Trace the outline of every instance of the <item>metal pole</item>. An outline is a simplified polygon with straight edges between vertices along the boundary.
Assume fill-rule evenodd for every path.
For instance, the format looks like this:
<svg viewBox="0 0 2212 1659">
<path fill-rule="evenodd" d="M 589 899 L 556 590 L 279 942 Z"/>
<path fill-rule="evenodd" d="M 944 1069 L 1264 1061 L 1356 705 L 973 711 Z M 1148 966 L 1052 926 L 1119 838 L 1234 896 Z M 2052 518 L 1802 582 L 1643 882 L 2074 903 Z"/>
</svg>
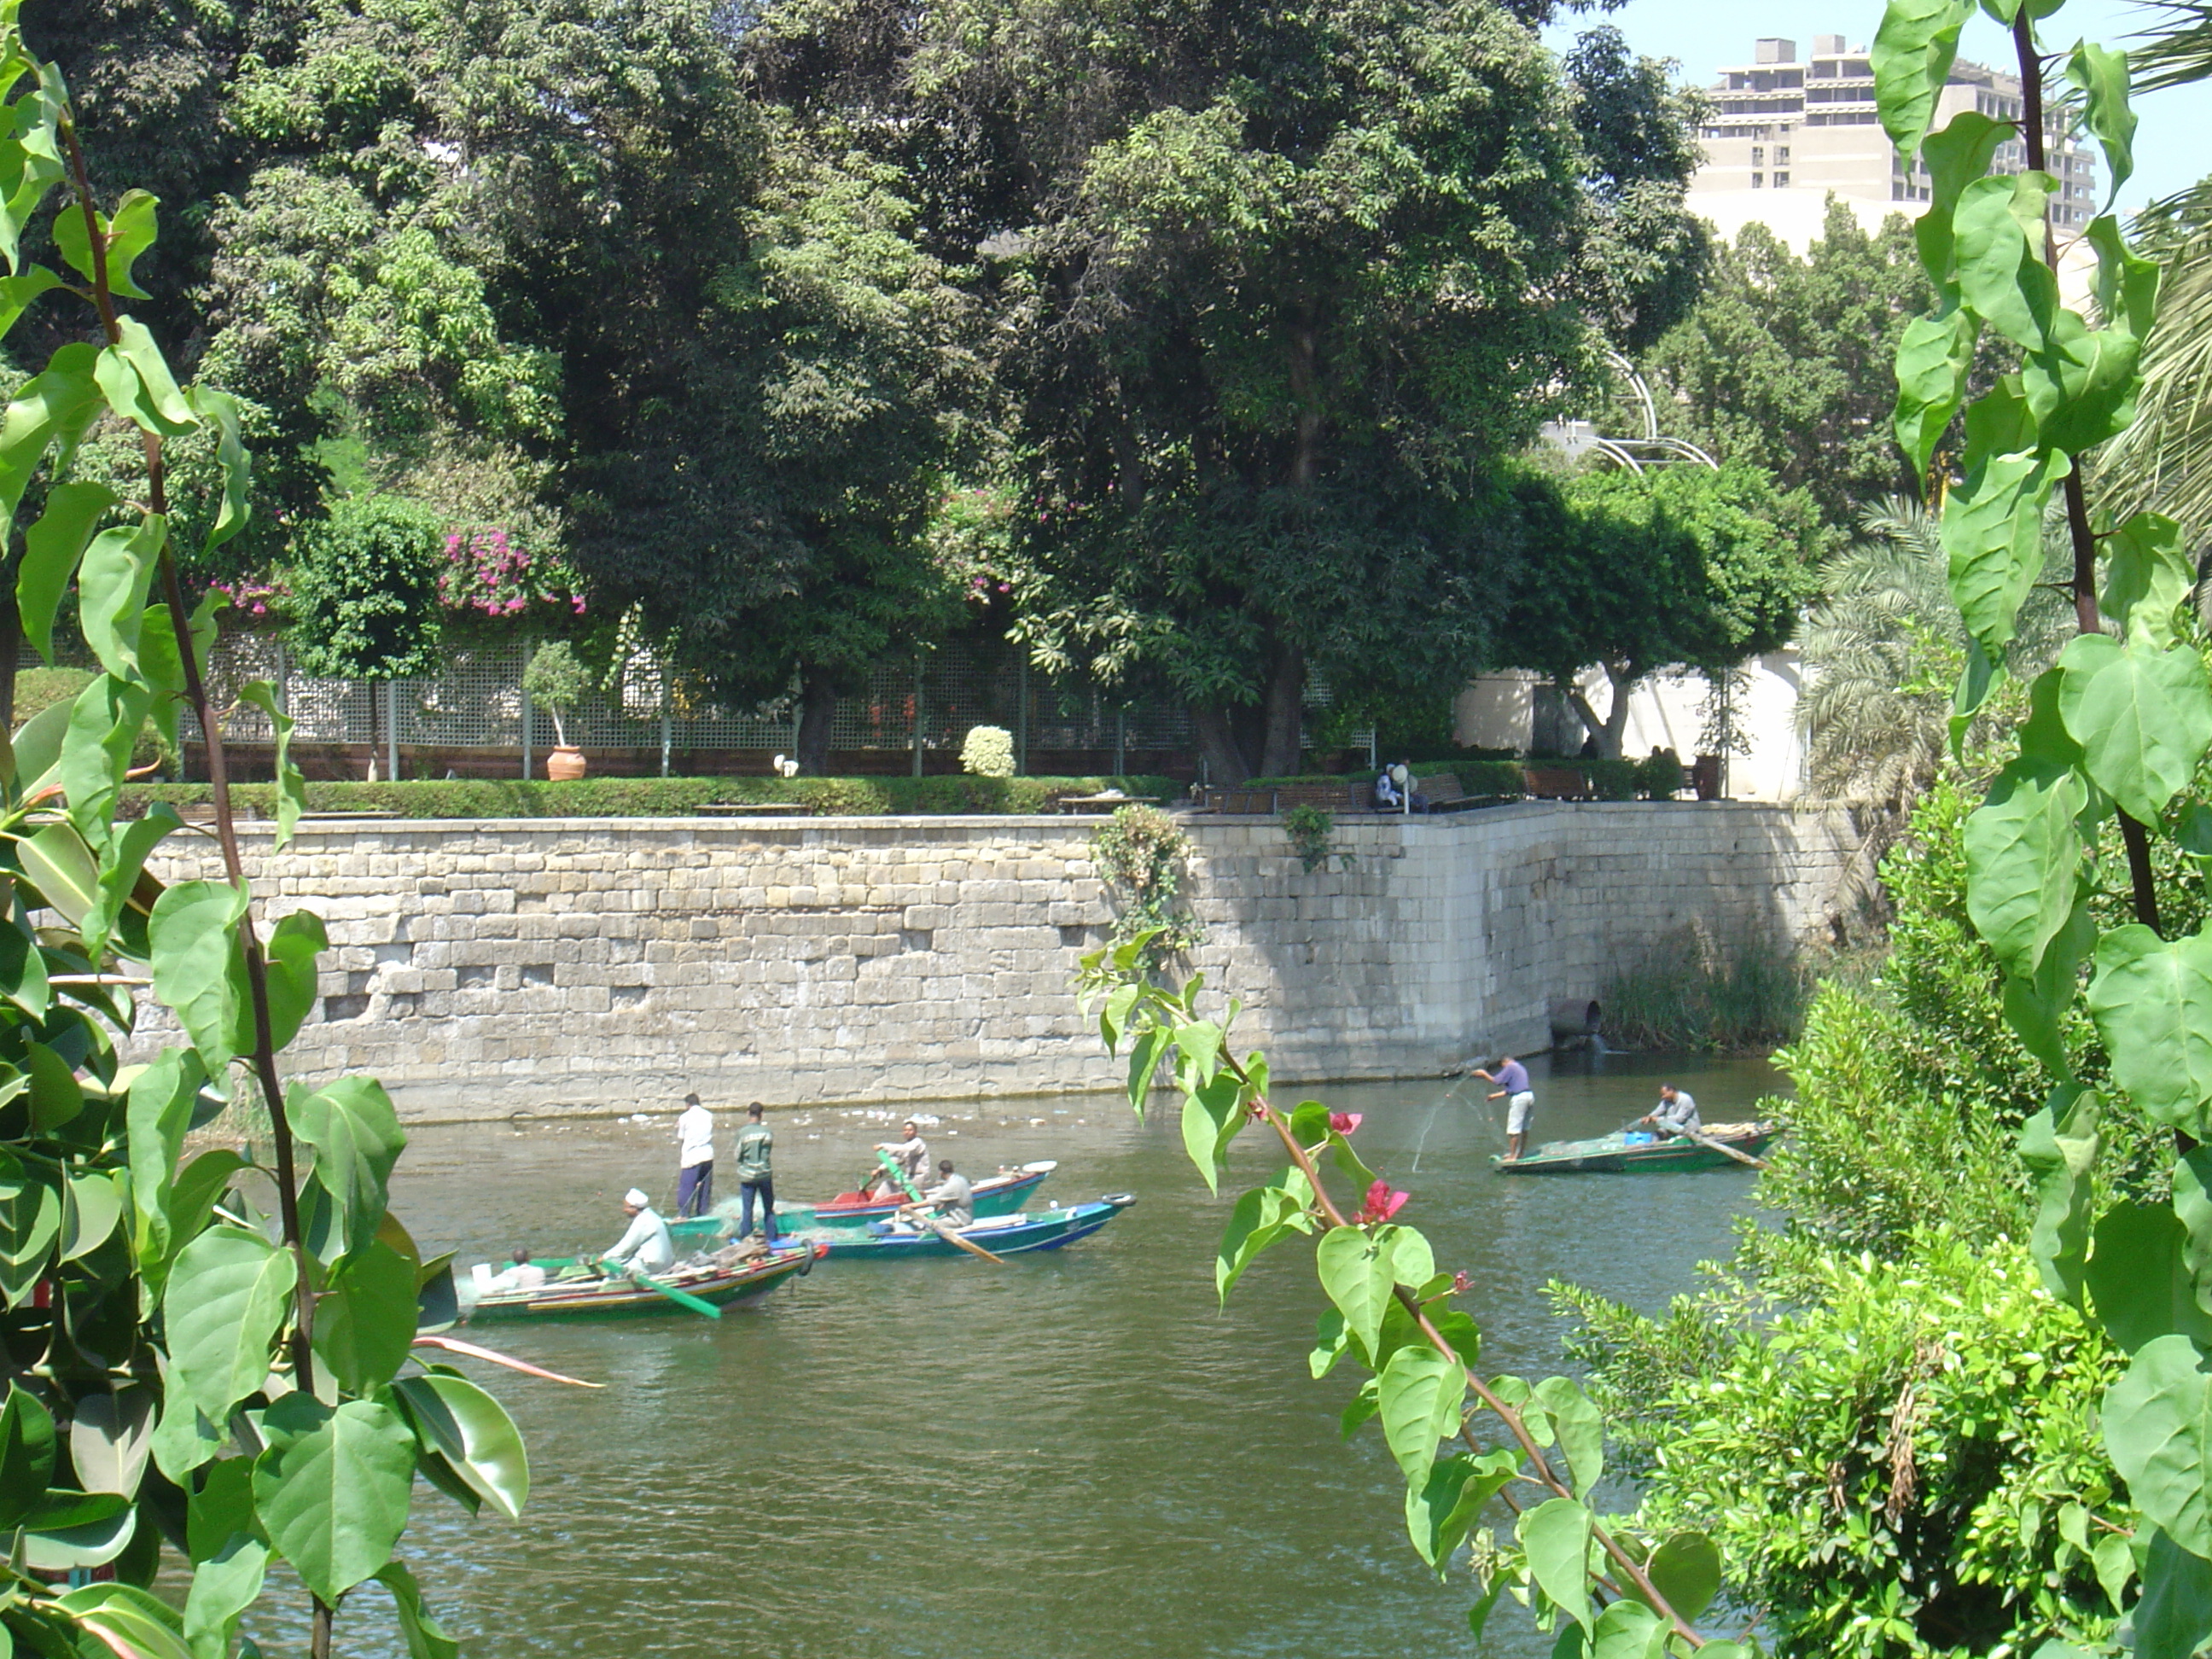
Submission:
<svg viewBox="0 0 2212 1659">
<path fill-rule="evenodd" d="M 526 781 L 531 778 L 532 768 L 532 734 L 533 721 L 533 713 L 531 697 L 526 684 L 520 688 L 520 699 L 521 775 Z"/>
<path fill-rule="evenodd" d="M 672 740 L 672 690 L 665 670 L 662 676 L 662 693 L 660 715 L 660 775 L 665 778 L 670 776 Z"/>
<path fill-rule="evenodd" d="M 1024 776 L 1030 774 L 1029 736 L 1030 706 L 1029 661 L 1025 651 L 1019 659 L 1018 686 L 1018 769 Z"/>
<path fill-rule="evenodd" d="M 387 769 L 390 781 L 398 781 L 399 775 L 398 749 L 398 702 L 395 680 L 387 680 L 383 683 L 386 688 L 387 723 L 386 735 L 387 750 Z"/>
<path fill-rule="evenodd" d="M 917 655 L 915 669 L 912 720 L 913 776 L 923 776 L 924 763 L 923 752 L 924 742 L 923 668 L 921 659 Z"/>
</svg>

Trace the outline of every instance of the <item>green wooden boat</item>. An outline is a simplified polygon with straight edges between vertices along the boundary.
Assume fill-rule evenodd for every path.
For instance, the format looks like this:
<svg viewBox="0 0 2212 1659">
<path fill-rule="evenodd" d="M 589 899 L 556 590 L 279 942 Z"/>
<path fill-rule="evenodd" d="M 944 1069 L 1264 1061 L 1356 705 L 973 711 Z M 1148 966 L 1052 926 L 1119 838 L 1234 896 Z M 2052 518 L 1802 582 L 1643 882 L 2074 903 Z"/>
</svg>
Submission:
<svg viewBox="0 0 2212 1659">
<path fill-rule="evenodd" d="M 550 1277 L 544 1285 L 526 1290 L 478 1291 L 473 1275 L 455 1275 L 461 1323 L 471 1323 L 682 1314 L 686 1310 L 656 1291 L 623 1278 L 592 1272 L 574 1278 Z M 711 1261 L 679 1264 L 654 1278 L 719 1308 L 753 1303 L 795 1275 L 805 1274 L 827 1250 L 804 1242 L 751 1259 L 725 1264 Z M 576 1265 L 574 1258 L 544 1258 L 536 1262 L 552 1274 Z"/>
<path fill-rule="evenodd" d="M 1510 1175 L 1690 1170 L 1743 1167 L 1726 1152 L 1685 1138 L 1632 1132 L 1618 1132 L 1592 1139 L 1545 1143 L 1517 1158 L 1493 1158 L 1498 1173 Z M 1701 1134 L 1748 1157 L 1758 1157 L 1778 1132 L 1779 1125 L 1764 1121 L 1703 1126 Z"/>
<path fill-rule="evenodd" d="M 907 1200 L 903 1196 L 890 1200 L 871 1200 L 856 1192 L 817 1204 L 804 1200 L 778 1203 L 776 1213 L 779 1234 L 830 1231 L 865 1231 L 871 1224 L 892 1218 Z M 1042 1160 L 1001 1170 L 975 1183 L 972 1193 L 973 1212 L 978 1219 L 1015 1213 L 1057 1168 L 1056 1160 Z M 724 1199 L 709 1216 L 669 1221 L 672 1239 L 678 1249 L 708 1248 L 733 1232 L 739 1208 L 737 1199 Z"/>
</svg>

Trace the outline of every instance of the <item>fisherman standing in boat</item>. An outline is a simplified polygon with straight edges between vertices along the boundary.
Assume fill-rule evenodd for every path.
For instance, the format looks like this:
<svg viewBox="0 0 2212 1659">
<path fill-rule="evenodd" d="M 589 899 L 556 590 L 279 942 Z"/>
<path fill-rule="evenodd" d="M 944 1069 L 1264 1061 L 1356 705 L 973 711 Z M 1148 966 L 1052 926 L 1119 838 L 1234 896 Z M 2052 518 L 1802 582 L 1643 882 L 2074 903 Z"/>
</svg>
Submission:
<svg viewBox="0 0 2212 1659">
<path fill-rule="evenodd" d="M 695 1091 L 685 1096 L 686 1106 L 676 1122 L 679 1143 L 679 1175 L 677 1208 L 678 1218 L 702 1216 L 712 1206 L 714 1119 Z"/>
<path fill-rule="evenodd" d="M 674 1250 L 667 1224 L 651 1206 L 647 1194 L 635 1187 L 626 1193 L 621 1204 L 625 1214 L 630 1218 L 629 1225 L 621 1239 L 602 1260 L 602 1266 L 615 1273 L 632 1269 L 650 1274 L 665 1271 L 674 1262 Z"/>
<path fill-rule="evenodd" d="M 1662 1083 L 1660 1089 L 1661 1103 L 1653 1112 L 1637 1121 L 1639 1126 L 1648 1126 L 1663 1134 L 1674 1135 L 1699 1130 L 1703 1126 L 1694 1097 L 1669 1083 Z"/>
<path fill-rule="evenodd" d="M 777 1237 L 772 1172 L 772 1133 L 763 1123 L 763 1103 L 755 1101 L 747 1107 L 747 1124 L 738 1133 L 736 1143 L 736 1168 L 741 1200 L 738 1237 L 749 1238 L 753 1232 L 753 1212 L 756 1200 L 760 1204 L 765 1241 L 773 1247 Z"/>
<path fill-rule="evenodd" d="M 1516 1159 L 1522 1156 L 1534 1106 L 1534 1096 L 1528 1072 L 1514 1055 L 1504 1055 L 1496 1075 L 1478 1067 L 1473 1074 L 1498 1085 L 1488 1099 L 1507 1098 L 1509 1102 L 1508 1125 L 1509 1144 L 1507 1158 Z"/>
<path fill-rule="evenodd" d="M 879 1143 L 873 1149 L 880 1154 L 887 1154 L 909 1187 L 918 1188 L 928 1171 L 928 1149 L 920 1135 L 916 1123 L 910 1120 L 902 1124 L 902 1141 Z M 898 1182 L 888 1170 L 875 1176 L 869 1190 L 878 1197 L 902 1196 Z"/>
</svg>

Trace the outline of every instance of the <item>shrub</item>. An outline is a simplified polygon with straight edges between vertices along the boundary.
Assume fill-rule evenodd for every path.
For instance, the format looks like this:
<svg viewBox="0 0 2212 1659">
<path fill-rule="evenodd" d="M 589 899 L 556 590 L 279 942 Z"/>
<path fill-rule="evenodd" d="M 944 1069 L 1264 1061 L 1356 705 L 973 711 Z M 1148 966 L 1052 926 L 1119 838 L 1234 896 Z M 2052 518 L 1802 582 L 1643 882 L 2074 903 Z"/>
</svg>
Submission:
<svg viewBox="0 0 2212 1659">
<path fill-rule="evenodd" d="M 1636 764 L 1638 791 L 1646 798 L 1655 800 L 1672 799 L 1680 793 L 1687 781 L 1687 770 L 1671 750 L 1658 750 Z"/>
<path fill-rule="evenodd" d="M 1121 898 L 1111 935 L 1116 945 L 1147 930 L 1158 932 L 1151 951 L 1155 962 L 1201 942 L 1205 932 L 1195 918 L 1174 908 L 1192 844 L 1175 819 L 1158 808 L 1139 805 L 1117 809 L 1111 822 L 1093 832 L 1092 848 L 1101 877 Z"/>
<path fill-rule="evenodd" d="M 1794 1037 L 1802 1019 L 1805 979 L 1794 955 L 1762 939 L 1724 947 L 1701 927 L 1693 926 L 1668 933 L 1635 963 L 1615 973 L 1601 992 L 1607 1036 L 1630 1047 L 1673 1050 L 1747 1052 L 1764 1050 Z"/>
<path fill-rule="evenodd" d="M 420 780 L 390 782 L 316 781 L 307 784 L 307 807 L 313 811 L 384 811 L 423 819 L 685 817 L 714 802 L 789 802 L 828 816 L 1029 815 L 1049 811 L 1063 796 L 1095 794 L 1113 787 L 1133 795 L 1166 795 L 1177 790 L 1174 780 L 1160 776 L 978 778 L 963 775 L 921 777 L 591 778 L 571 781 L 503 780 Z M 181 806 L 205 805 L 210 797 L 205 785 L 140 785 L 125 787 L 121 805 L 125 817 L 140 817 L 157 799 Z M 273 813 L 273 785 L 234 786 L 234 801 L 241 816 L 268 817 Z"/>
<path fill-rule="evenodd" d="M 1332 857 L 1331 836 L 1334 823 L 1331 816 L 1318 806 L 1305 803 L 1291 808 L 1282 814 L 1282 827 L 1307 874 L 1325 866 Z M 1349 870 L 1354 860 L 1350 854 L 1341 854 L 1342 866 Z"/>
<path fill-rule="evenodd" d="M 1012 736 L 1005 728 L 990 726 L 977 726 L 969 729 L 963 742 L 961 758 L 963 773 L 974 775 L 997 778 L 1010 778 L 1016 774 L 1016 763 Z"/>
<path fill-rule="evenodd" d="M 520 681 L 525 695 L 547 709 L 554 720 L 557 743 L 566 747 L 564 716 L 580 701 L 588 689 L 588 675 L 574 649 L 565 640 L 542 643 L 531 656 Z"/>
</svg>

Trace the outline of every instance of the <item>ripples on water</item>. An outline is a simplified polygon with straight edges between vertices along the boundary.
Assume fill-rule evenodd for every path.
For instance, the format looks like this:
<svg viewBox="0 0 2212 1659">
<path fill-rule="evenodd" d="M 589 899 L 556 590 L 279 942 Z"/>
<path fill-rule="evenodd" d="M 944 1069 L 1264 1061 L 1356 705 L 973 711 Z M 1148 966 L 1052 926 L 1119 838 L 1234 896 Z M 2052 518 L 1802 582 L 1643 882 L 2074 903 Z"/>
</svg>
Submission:
<svg viewBox="0 0 2212 1659">
<path fill-rule="evenodd" d="M 1314 1383 L 1304 1362 L 1322 1298 L 1295 1244 L 1264 1260 L 1217 1312 L 1211 1264 L 1230 1198 L 1212 1201 L 1183 1157 L 1173 1105 L 1141 1127 L 1109 1099 L 950 1104 L 927 1137 L 969 1172 L 1047 1156 L 1061 1162 L 1042 1196 L 1067 1202 L 1127 1189 L 1140 1202 L 1103 1232 L 1060 1253 L 906 1264 L 829 1261 L 749 1312 L 468 1333 L 541 1364 L 610 1385 L 591 1394 L 495 1370 L 485 1379 L 514 1411 L 530 1446 L 534 1492 L 521 1522 L 470 1519 L 425 1486 L 403 1549 L 450 1631 L 485 1654 L 750 1659 L 1025 1659 L 1089 1642 L 1122 1659 L 1328 1655 L 1332 1659 L 1466 1651 L 1467 1579 L 1430 1580 L 1403 1534 L 1401 1483 L 1376 1430 L 1340 1445 L 1335 1418 L 1355 1383 L 1348 1370 Z M 1650 1308 L 1692 1284 L 1695 1261 L 1723 1254 L 1748 1174 L 1496 1179 L 1503 1119 L 1474 1084 L 1414 1083 L 1321 1090 L 1333 1105 L 1367 1115 L 1358 1136 L 1366 1159 L 1415 1194 L 1404 1217 L 1429 1233 L 1441 1267 L 1468 1270 L 1491 1366 L 1544 1374 L 1559 1367 L 1560 1328 L 1540 1291 L 1557 1275 Z M 426 1249 L 455 1247 L 464 1265 L 525 1243 L 550 1255 L 611 1244 L 623 1225 L 615 1199 L 633 1182 L 659 1194 L 674 1181 L 672 1127 L 659 1122 L 425 1127 L 414 1133 L 393 1202 Z M 823 1109 L 774 1117 L 779 1186 L 815 1197 L 847 1187 L 894 1115 Z M 1650 1107 L 1659 1075 L 1650 1062 L 1615 1055 L 1595 1074 L 1538 1075 L 1537 1139 L 1599 1133 Z M 1669 1062 L 1712 1121 L 1743 1115 L 1775 1076 L 1759 1062 Z M 359 1659 L 401 1659 L 382 1590 L 369 1586 L 341 1614 L 339 1651 Z M 1543 1654 L 1550 1642 L 1502 1613 L 1487 1653 Z M 304 1650 L 304 1627 L 285 1614 L 260 1626 L 279 1650 Z M 1271 1172 L 1251 1137 L 1231 1176 L 1248 1185 Z"/>
</svg>

